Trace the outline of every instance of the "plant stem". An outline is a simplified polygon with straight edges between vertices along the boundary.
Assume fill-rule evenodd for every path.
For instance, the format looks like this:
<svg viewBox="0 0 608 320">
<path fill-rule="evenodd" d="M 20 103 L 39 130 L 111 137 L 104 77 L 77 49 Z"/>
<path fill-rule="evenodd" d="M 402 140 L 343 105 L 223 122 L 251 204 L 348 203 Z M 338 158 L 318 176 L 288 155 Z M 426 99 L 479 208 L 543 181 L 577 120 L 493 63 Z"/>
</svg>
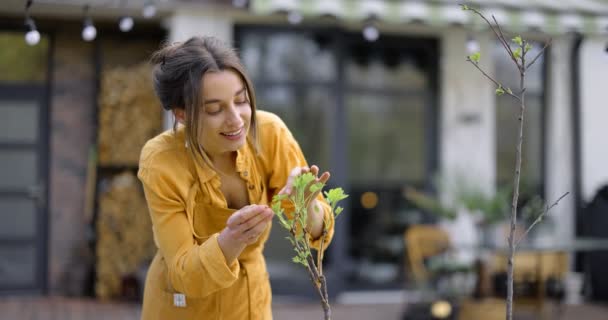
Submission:
<svg viewBox="0 0 608 320">
<path fill-rule="evenodd" d="M 524 124 L 525 104 L 525 55 L 522 55 L 522 66 L 524 66 L 520 71 L 520 88 L 521 92 L 519 120 L 519 137 L 516 148 L 516 163 L 514 177 L 514 189 L 511 207 L 510 228 L 508 240 L 509 249 L 509 253 L 507 269 L 507 291 L 506 314 L 506 320 L 512 320 L 513 310 L 513 291 L 514 269 L 515 241 L 515 235 L 517 219 L 517 207 L 518 203 L 520 182 L 522 158 L 523 130 Z M 522 53 L 523 51 L 523 44 L 522 46 Z"/>
</svg>

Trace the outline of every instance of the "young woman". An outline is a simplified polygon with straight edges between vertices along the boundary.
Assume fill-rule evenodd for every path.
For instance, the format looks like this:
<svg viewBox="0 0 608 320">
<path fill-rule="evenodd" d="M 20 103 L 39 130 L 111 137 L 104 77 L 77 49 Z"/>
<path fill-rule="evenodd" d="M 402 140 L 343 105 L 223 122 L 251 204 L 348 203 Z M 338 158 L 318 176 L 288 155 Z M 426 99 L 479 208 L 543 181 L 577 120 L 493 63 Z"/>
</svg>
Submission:
<svg viewBox="0 0 608 320">
<path fill-rule="evenodd" d="M 285 124 L 274 114 L 257 110 L 253 88 L 234 50 L 216 39 L 209 37 L 193 37 L 187 41 L 166 46 L 152 56 L 154 87 L 163 108 L 172 111 L 176 119 L 174 128 L 148 141 L 141 152 L 138 177 L 142 181 L 152 221 L 155 241 L 158 249 L 147 274 L 141 319 L 238 319 L 261 320 L 272 319 L 270 285 L 262 252 L 269 233 L 273 212 L 267 205 L 276 193 L 292 193 L 292 184 L 296 176 L 306 172 L 312 172 L 318 181 L 325 182 L 329 179 L 328 171 L 321 174 L 316 166 L 308 167 L 300 148 Z M 309 216 L 306 228 L 314 246 L 319 247 L 324 221 L 329 223 L 325 244 L 329 244 L 333 234 L 333 217 L 327 204 L 320 194 L 308 204 Z"/>
</svg>

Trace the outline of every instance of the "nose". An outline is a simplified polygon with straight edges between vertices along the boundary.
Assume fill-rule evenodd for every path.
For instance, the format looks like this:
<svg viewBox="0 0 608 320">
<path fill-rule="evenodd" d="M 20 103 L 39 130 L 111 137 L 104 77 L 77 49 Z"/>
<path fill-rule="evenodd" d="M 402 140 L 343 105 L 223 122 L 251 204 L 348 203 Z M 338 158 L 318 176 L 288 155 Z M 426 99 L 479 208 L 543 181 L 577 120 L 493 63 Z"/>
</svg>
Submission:
<svg viewBox="0 0 608 320">
<path fill-rule="evenodd" d="M 242 127 L 244 123 L 239 109 L 233 103 L 228 110 L 227 123 L 230 128 L 232 128 L 236 129 Z"/>
</svg>

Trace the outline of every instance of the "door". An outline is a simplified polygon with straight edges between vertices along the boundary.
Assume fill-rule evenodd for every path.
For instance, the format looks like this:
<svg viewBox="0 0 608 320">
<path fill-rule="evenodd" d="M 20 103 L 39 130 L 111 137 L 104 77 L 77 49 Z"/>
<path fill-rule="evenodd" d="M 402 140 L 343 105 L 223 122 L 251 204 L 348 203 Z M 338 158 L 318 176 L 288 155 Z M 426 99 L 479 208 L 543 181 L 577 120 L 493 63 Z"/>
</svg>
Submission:
<svg viewBox="0 0 608 320">
<path fill-rule="evenodd" d="M 0 294 L 10 294 L 21 293 L 36 294 L 45 292 L 46 275 L 46 238 L 47 178 L 47 117 L 44 86 L 36 85 L 0 85 Z"/>
</svg>

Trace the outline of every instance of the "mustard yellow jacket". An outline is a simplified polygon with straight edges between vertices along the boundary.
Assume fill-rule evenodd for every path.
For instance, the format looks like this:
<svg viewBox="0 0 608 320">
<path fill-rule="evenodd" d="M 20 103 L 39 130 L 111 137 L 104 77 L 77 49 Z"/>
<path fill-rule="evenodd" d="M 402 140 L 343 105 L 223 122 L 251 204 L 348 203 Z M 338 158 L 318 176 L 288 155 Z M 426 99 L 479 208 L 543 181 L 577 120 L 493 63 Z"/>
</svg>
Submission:
<svg viewBox="0 0 608 320">
<path fill-rule="evenodd" d="M 149 268 L 145 285 L 142 318 L 146 320 L 201 319 L 230 319 L 271 320 L 271 290 L 263 254 L 264 244 L 268 238 L 270 226 L 257 242 L 247 247 L 233 264 L 228 265 L 218 244 L 217 238 L 227 219 L 235 210 L 227 208 L 226 200 L 220 190 L 220 177 L 213 169 L 196 165 L 186 150 L 184 129 L 180 128 L 176 132 L 169 130 L 148 141 L 141 152 L 138 176 L 142 182 L 152 222 L 155 242 L 158 250 Z M 256 111 L 261 147 L 260 153 L 256 155 L 249 142 L 238 151 L 236 163 L 237 170 L 248 187 L 248 196 L 251 204 L 268 204 L 274 194 L 284 186 L 290 171 L 293 167 L 306 165 L 306 161 L 297 143 L 285 125 L 276 115 L 262 111 Z M 324 244 L 329 244 L 333 235 L 333 217 L 326 202 L 321 201 L 330 229 Z M 317 249 L 320 244 L 320 238 L 312 242 Z"/>
</svg>

